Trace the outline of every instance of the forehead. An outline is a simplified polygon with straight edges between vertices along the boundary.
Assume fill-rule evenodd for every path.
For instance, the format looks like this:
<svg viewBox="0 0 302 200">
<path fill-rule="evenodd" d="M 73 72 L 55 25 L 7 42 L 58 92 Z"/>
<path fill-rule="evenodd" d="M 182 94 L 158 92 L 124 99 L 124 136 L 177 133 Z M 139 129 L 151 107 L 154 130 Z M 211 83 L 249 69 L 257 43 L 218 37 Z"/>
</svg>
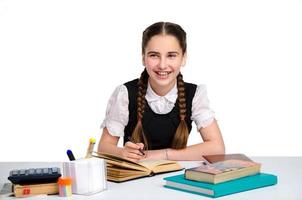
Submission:
<svg viewBox="0 0 302 200">
<path fill-rule="evenodd" d="M 152 37 L 147 44 L 146 48 L 146 52 L 152 51 L 161 52 L 167 52 L 174 51 L 181 52 L 182 50 L 180 46 L 179 42 L 175 36 L 169 35 L 156 35 Z"/>
</svg>

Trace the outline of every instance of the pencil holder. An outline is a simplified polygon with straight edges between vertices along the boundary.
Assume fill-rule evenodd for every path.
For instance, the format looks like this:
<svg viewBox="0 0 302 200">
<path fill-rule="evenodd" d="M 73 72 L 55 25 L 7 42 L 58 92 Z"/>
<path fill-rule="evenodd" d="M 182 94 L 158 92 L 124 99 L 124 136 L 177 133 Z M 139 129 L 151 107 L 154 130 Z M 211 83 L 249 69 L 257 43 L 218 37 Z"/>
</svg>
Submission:
<svg viewBox="0 0 302 200">
<path fill-rule="evenodd" d="M 72 193 L 77 194 L 82 194 L 87 195 L 92 194 L 103 191 L 103 190 L 107 189 L 106 170 L 106 163 L 104 159 L 97 158 L 91 157 L 93 158 L 84 159 L 80 159 L 68 162 L 63 163 L 63 172 L 64 176 L 66 176 L 71 177 L 73 182 L 72 185 Z"/>
<path fill-rule="evenodd" d="M 72 179 L 69 177 L 63 177 L 65 178 L 60 177 L 58 180 L 59 194 L 59 196 L 64 197 L 68 197 L 72 195 Z"/>
</svg>

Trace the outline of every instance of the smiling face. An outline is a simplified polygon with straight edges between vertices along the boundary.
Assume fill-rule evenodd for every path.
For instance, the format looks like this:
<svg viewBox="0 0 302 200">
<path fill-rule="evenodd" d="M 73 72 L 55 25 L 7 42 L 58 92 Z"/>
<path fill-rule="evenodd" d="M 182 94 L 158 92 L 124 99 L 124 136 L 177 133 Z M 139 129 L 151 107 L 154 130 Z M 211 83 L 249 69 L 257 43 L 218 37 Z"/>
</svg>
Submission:
<svg viewBox="0 0 302 200">
<path fill-rule="evenodd" d="M 186 54 L 184 54 L 182 49 L 177 38 L 171 35 L 161 34 L 160 35 L 156 35 L 151 38 L 147 44 L 143 56 L 143 63 L 149 75 L 149 82 L 152 88 L 158 95 L 163 96 L 172 89 L 175 84 L 177 76 L 180 70 L 180 67 L 184 65 L 186 60 Z"/>
</svg>

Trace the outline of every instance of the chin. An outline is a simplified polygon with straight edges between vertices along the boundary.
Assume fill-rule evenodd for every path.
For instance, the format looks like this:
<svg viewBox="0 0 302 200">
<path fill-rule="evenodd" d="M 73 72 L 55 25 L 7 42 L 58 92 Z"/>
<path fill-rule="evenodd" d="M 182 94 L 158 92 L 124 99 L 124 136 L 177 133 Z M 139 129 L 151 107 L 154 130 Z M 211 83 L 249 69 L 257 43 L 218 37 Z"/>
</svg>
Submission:
<svg viewBox="0 0 302 200">
<path fill-rule="evenodd" d="M 174 81 L 170 79 L 153 79 L 153 82 L 159 86 L 162 86 L 163 87 L 171 85 Z"/>
</svg>

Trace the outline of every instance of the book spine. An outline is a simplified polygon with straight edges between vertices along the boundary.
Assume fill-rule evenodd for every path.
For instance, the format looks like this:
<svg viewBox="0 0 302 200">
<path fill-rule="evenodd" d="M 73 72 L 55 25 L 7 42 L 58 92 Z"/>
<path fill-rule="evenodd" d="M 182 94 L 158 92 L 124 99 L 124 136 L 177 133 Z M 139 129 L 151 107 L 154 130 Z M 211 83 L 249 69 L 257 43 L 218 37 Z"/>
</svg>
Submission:
<svg viewBox="0 0 302 200">
<path fill-rule="evenodd" d="M 56 183 L 52 183 L 48 184 L 44 184 L 26 185 L 14 185 L 14 193 L 15 197 L 26 197 L 32 195 L 49 194 L 58 194 L 59 190 L 58 189 L 58 184 Z"/>
</svg>

